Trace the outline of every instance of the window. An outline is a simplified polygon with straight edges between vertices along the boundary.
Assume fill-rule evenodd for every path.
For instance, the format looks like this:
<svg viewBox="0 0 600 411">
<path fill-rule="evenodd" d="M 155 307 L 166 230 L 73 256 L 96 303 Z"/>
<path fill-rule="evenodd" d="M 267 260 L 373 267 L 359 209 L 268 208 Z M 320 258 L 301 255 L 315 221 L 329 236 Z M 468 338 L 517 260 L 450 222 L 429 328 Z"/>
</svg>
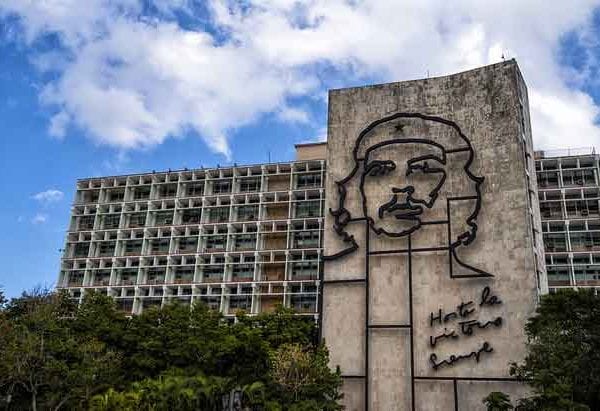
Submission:
<svg viewBox="0 0 600 411">
<path fill-rule="evenodd" d="M 241 235 L 236 235 L 235 240 L 235 248 L 236 250 L 243 249 L 254 249 L 256 246 L 256 235 L 254 234 L 239 234 Z"/>
<path fill-rule="evenodd" d="M 304 292 L 309 293 L 317 293 L 317 287 L 315 285 L 311 285 L 305 284 L 304 288 Z"/>
<path fill-rule="evenodd" d="M 143 227 L 145 224 L 146 218 L 146 214 L 147 213 L 144 212 L 140 213 L 135 213 L 130 215 L 129 227 Z"/>
<path fill-rule="evenodd" d="M 121 275 L 121 280 L 119 285 L 135 285 L 137 281 L 137 273 L 135 272 L 124 271 Z"/>
<path fill-rule="evenodd" d="M 151 269 L 147 271 L 147 283 L 150 284 L 163 284 L 165 279 L 165 270 Z"/>
<path fill-rule="evenodd" d="M 110 191 L 108 195 L 108 201 L 110 202 L 114 202 L 123 201 L 124 197 L 124 192 L 123 190 L 120 190 L 116 191 Z"/>
<path fill-rule="evenodd" d="M 95 216 L 91 215 L 93 216 L 84 216 L 80 217 L 79 222 L 79 230 L 92 230 L 94 226 Z"/>
<path fill-rule="evenodd" d="M 80 271 L 75 271 L 71 273 L 70 272 L 69 279 L 69 283 L 68 281 L 69 286 L 79 286 L 83 285 L 84 272 Z"/>
<path fill-rule="evenodd" d="M 194 184 L 187 187 L 187 196 L 202 196 L 204 193 L 204 184 Z"/>
<path fill-rule="evenodd" d="M 151 253 L 154 254 L 164 254 L 168 253 L 169 249 L 170 239 L 161 239 L 159 240 L 153 240 L 151 243 Z"/>
<path fill-rule="evenodd" d="M 141 254 L 142 250 L 142 240 L 132 240 L 130 241 L 126 241 L 125 244 L 125 254 L 128 255 L 137 255 Z"/>
<path fill-rule="evenodd" d="M 183 238 L 179 239 L 179 246 L 178 248 L 179 252 L 196 252 L 198 243 L 198 238 L 196 237 L 191 237 L 187 238 Z"/>
<path fill-rule="evenodd" d="M 316 311 L 316 296 L 297 296 L 293 295 L 291 298 L 291 304 L 292 308 L 298 312 L 303 313 L 311 313 Z"/>
<path fill-rule="evenodd" d="M 553 202 L 546 202 L 540 204 L 540 209 L 542 218 L 562 218 L 562 210 L 561 203 L 557 201 Z"/>
<path fill-rule="evenodd" d="M 229 180 L 218 180 L 213 182 L 213 193 L 216 194 L 221 194 L 230 193 L 231 191 L 231 181 Z"/>
<path fill-rule="evenodd" d="M 105 286 L 109 285 L 110 281 L 110 270 L 100 270 L 102 271 L 97 271 L 94 275 L 94 285 L 99 286 Z"/>
<path fill-rule="evenodd" d="M 313 248 L 318 247 L 319 243 L 319 231 L 303 231 L 301 232 L 295 232 L 294 237 L 293 248 Z"/>
<path fill-rule="evenodd" d="M 220 304 L 221 298 L 219 297 L 210 297 L 201 300 L 207 305 L 209 309 L 217 311 L 220 309 Z"/>
<path fill-rule="evenodd" d="M 119 227 L 120 219 L 120 214 L 111 214 L 109 215 L 105 215 L 104 217 L 104 221 L 103 228 L 106 229 L 112 229 L 117 228 Z"/>
<path fill-rule="evenodd" d="M 115 250 L 115 246 L 116 246 L 115 242 L 100 242 L 99 245 L 99 256 L 113 256 Z"/>
<path fill-rule="evenodd" d="M 296 262 L 292 264 L 292 280 L 297 280 L 316 279 L 318 275 L 318 262 Z"/>
<path fill-rule="evenodd" d="M 297 188 L 320 187 L 321 185 L 321 175 L 318 173 L 312 173 L 310 174 L 304 174 L 298 175 L 297 180 Z"/>
<path fill-rule="evenodd" d="M 85 242 L 83 243 L 75 243 L 74 248 L 73 257 L 77 258 L 86 257 L 88 256 L 90 243 L 89 242 Z"/>
<path fill-rule="evenodd" d="M 296 203 L 296 217 L 301 218 L 312 217 L 316 217 L 320 216 L 320 201 L 303 201 Z"/>
<path fill-rule="evenodd" d="M 200 223 L 201 219 L 201 210 L 199 209 L 188 209 L 190 210 L 185 210 L 182 215 L 182 223 L 185 224 Z"/>
<path fill-rule="evenodd" d="M 223 277 L 223 266 L 205 266 L 203 270 L 203 276 L 205 281 L 222 281 Z"/>
<path fill-rule="evenodd" d="M 247 311 L 250 310 L 251 306 L 251 297 L 249 296 L 232 296 L 230 299 L 229 306 L 230 312 L 232 311 L 243 310 Z"/>
<path fill-rule="evenodd" d="M 99 196 L 99 192 L 97 191 L 89 191 L 83 193 L 83 202 L 86 203 L 94 203 L 98 202 Z"/>
<path fill-rule="evenodd" d="M 549 172 L 547 171 L 543 171 L 539 173 L 538 174 L 538 183 L 540 187 L 541 188 L 545 188 L 558 187 L 558 172 L 554 171 Z"/>
<path fill-rule="evenodd" d="M 561 234 L 555 233 L 557 234 L 552 234 L 546 233 L 543 237 L 546 251 L 553 252 L 567 251 L 566 240 L 566 235 L 561 233 Z"/>
<path fill-rule="evenodd" d="M 229 207 L 218 207 L 216 208 L 212 208 L 210 211 L 210 221 L 211 223 L 220 222 L 225 222 L 229 220 Z"/>
<path fill-rule="evenodd" d="M 157 212 L 156 215 L 156 225 L 169 225 L 173 223 L 173 212 L 169 211 L 165 212 Z"/>
<path fill-rule="evenodd" d="M 175 272 L 175 282 L 178 283 L 189 283 L 193 281 L 194 273 L 194 267 L 178 267 Z"/>
<path fill-rule="evenodd" d="M 175 197 L 177 192 L 177 185 L 175 184 L 169 184 L 167 185 L 163 185 L 159 187 L 158 193 L 160 198 L 173 197 Z"/>
<path fill-rule="evenodd" d="M 226 236 L 220 235 L 215 235 L 207 237 L 206 242 L 206 248 L 209 250 L 223 250 L 225 249 L 226 241 Z"/>
<path fill-rule="evenodd" d="M 244 206 L 239 206 L 237 212 L 238 210 L 238 220 L 241 221 L 247 221 L 256 220 L 258 217 L 258 206 L 254 205 L 246 205 Z"/>
<path fill-rule="evenodd" d="M 252 179 L 249 178 L 241 180 L 240 187 L 240 192 L 253 192 L 260 191 L 260 179 L 256 179 L 254 178 Z"/>
<path fill-rule="evenodd" d="M 148 199 L 150 196 L 150 187 L 139 187 L 134 189 L 134 200 L 139 200 Z"/>
<path fill-rule="evenodd" d="M 232 273 L 232 281 L 251 281 L 254 276 L 254 265 L 250 264 L 238 264 L 233 266 Z"/>
</svg>

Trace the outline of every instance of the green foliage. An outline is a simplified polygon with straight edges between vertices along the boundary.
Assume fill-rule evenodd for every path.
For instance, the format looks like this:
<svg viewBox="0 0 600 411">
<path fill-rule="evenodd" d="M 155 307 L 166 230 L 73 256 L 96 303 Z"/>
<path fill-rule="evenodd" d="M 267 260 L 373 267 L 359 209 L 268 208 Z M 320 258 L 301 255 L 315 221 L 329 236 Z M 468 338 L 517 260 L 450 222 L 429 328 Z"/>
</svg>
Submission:
<svg viewBox="0 0 600 411">
<path fill-rule="evenodd" d="M 328 353 L 325 345 L 320 345 L 312 349 L 307 349 L 298 344 L 283 344 L 272 355 L 271 360 L 272 364 L 271 369 L 273 391 L 281 398 L 283 403 L 295 405 L 289 410 L 296 409 L 340 410 L 338 403 L 339 398 L 338 390 L 341 384 L 341 378 L 339 369 L 334 373 L 328 368 Z M 311 399 L 307 403 L 306 399 Z"/>
<path fill-rule="evenodd" d="M 11 399 L 11 404 L 19 404 L 18 409 L 28 403 L 27 409 L 59 409 L 65 407 L 72 408 L 86 402 L 97 392 L 109 387 L 116 373 L 115 363 L 118 362 L 118 354 L 92 335 L 79 335 L 71 330 L 69 317 L 75 309 L 69 299 L 63 294 L 55 294 L 42 290 L 36 291 L 13 300 L 6 306 L 1 317 L 0 355 L 0 396 Z"/>
<path fill-rule="evenodd" d="M 486 407 L 486 411 L 506 411 L 514 409 L 510 401 L 510 397 L 504 393 L 500 392 L 491 392 L 488 396 L 484 398 L 483 402 Z"/>
<path fill-rule="evenodd" d="M 317 330 L 313 321 L 307 318 L 295 315 L 295 310 L 278 305 L 272 313 L 262 313 L 256 316 L 251 317 L 243 314 L 238 315 L 238 320 L 240 324 L 258 330 L 261 338 L 265 340 L 269 345 L 275 349 L 284 344 L 298 344 L 302 346 L 307 346 L 313 344 L 317 339 Z"/>
<path fill-rule="evenodd" d="M 294 315 L 293 311 L 279 306 L 274 313 L 251 317 L 240 313 L 235 324 L 225 321 L 221 315 L 201 304 L 190 307 L 175 303 L 159 308 L 146 309 L 143 314 L 129 318 L 117 309 L 113 299 L 103 294 L 88 291 L 79 307 L 65 294 L 36 290 L 8 302 L 0 301 L 0 408 L 46 410 L 68 409 L 73 410 L 206 410 L 221 409 L 224 398 L 228 398 L 233 391 L 241 393 L 245 406 L 260 407 L 263 411 L 312 410 L 338 410 L 340 375 L 328 368 L 328 354 L 325 346 L 315 345 L 316 329 L 314 322 Z M 275 379 L 274 367 L 300 367 L 308 378 L 293 389 Z M 301 357 L 281 364 L 273 359 L 283 358 L 290 348 Z"/>
<path fill-rule="evenodd" d="M 600 320 L 600 298 L 591 291 L 585 290 L 566 290 L 543 297 L 534 317 L 529 320 L 525 330 L 528 338 L 528 353 L 523 363 L 511 365 L 511 374 L 530 381 L 535 395 L 521 401 L 516 408 L 520 410 L 600 410 Z"/>
</svg>

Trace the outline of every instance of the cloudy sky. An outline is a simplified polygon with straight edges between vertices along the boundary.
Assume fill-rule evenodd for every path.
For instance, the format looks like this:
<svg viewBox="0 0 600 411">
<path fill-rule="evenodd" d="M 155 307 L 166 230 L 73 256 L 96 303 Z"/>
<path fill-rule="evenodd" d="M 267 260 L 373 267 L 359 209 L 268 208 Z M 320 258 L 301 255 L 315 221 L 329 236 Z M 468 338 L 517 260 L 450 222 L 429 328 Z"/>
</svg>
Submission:
<svg viewBox="0 0 600 411">
<path fill-rule="evenodd" d="M 0 169 L 2 173 L 0 221 L 5 230 L 0 239 L 0 283 L 10 296 L 38 284 L 54 284 L 76 178 L 205 165 L 291 160 L 294 143 L 325 139 L 327 89 L 443 75 L 511 58 L 518 61 L 529 88 L 534 137 L 538 149 L 600 146 L 598 117 L 600 106 L 600 0 L 542 1 L 533 0 L 479 1 L 320 0 L 304 1 L 280 0 L 112 0 L 0 0 Z"/>
</svg>

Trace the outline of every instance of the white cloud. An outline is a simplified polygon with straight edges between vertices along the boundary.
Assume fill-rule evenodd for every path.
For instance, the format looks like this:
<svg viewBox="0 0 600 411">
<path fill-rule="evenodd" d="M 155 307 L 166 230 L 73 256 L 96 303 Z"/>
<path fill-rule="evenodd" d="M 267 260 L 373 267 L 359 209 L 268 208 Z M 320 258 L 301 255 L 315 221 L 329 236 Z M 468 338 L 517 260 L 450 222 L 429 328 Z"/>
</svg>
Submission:
<svg viewBox="0 0 600 411">
<path fill-rule="evenodd" d="M 194 30 L 176 25 L 171 13 L 179 7 L 190 14 L 192 1 L 180 0 L 174 3 L 154 0 L 162 16 L 140 17 L 141 0 L 89 0 L 83 8 L 77 0 L 4 0 L 0 13 L 20 15 L 25 41 L 31 42 L 46 32 L 58 33 L 65 49 L 62 61 L 54 55 L 36 59 L 38 69 L 53 69 L 60 75 L 45 85 L 40 101 L 57 109 L 49 127 L 52 135 L 62 136 L 71 124 L 83 129 L 94 141 L 123 149 L 151 147 L 186 130 L 195 130 L 213 150 L 229 156 L 228 135 L 235 129 L 257 121 L 263 113 L 275 113 L 281 121 L 309 122 L 308 113 L 291 103 L 298 96 L 320 97 L 326 87 L 337 87 L 364 77 L 378 81 L 394 81 L 447 74 L 516 56 L 530 90 L 533 127 L 537 148 L 550 148 L 568 145 L 600 146 L 600 130 L 595 123 L 599 107 L 585 92 L 571 88 L 566 74 L 582 83 L 590 68 L 564 70 L 558 63 L 559 41 L 564 34 L 575 30 L 585 39 L 598 1 L 547 2 L 543 0 L 486 2 L 476 0 L 403 2 L 392 0 L 351 1 L 341 0 L 313 0 L 303 3 L 291 0 L 251 0 L 240 3 L 224 0 L 209 1 L 211 31 Z M 333 85 L 326 72 L 333 67 L 338 78 Z"/>
<path fill-rule="evenodd" d="M 31 219 L 31 223 L 35 225 L 43 224 L 43 223 L 47 222 L 48 217 L 46 214 L 38 213 Z"/>
<path fill-rule="evenodd" d="M 65 111 L 61 111 L 56 114 L 50 119 L 49 130 L 49 134 L 54 137 L 61 138 L 65 136 L 67 127 L 72 117 Z"/>
<path fill-rule="evenodd" d="M 50 189 L 37 193 L 31 197 L 36 200 L 46 204 L 59 201 L 63 199 L 64 195 L 62 191 L 54 189 Z"/>
</svg>

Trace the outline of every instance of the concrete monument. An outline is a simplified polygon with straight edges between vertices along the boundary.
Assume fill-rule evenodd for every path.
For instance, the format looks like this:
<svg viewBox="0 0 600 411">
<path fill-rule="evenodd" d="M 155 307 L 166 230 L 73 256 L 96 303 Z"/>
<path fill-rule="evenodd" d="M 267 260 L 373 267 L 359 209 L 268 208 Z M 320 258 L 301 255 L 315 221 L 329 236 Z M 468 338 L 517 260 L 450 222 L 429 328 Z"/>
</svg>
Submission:
<svg viewBox="0 0 600 411">
<path fill-rule="evenodd" d="M 325 225 L 325 257 L 323 281 L 322 335 L 330 349 L 332 366 L 340 366 L 344 380 L 344 403 L 348 410 L 483 410 L 482 399 L 491 391 L 504 391 L 516 397 L 526 394 L 527 387 L 509 376 L 509 363 L 523 359 L 525 338 L 523 328 L 545 286 L 540 217 L 537 204 L 535 175 L 526 88 L 515 61 L 509 61 L 446 77 L 330 91 L 326 194 L 328 209 Z"/>
</svg>

